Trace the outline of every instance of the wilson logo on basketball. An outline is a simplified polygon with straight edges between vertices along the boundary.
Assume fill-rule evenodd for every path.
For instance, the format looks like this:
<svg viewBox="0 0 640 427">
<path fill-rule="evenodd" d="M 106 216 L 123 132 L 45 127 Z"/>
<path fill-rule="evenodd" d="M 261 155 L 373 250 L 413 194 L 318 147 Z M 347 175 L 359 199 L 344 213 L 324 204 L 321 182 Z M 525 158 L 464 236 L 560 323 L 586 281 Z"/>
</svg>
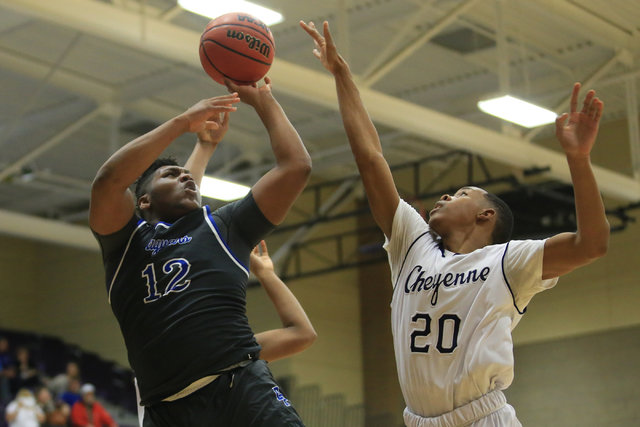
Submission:
<svg viewBox="0 0 640 427">
<path fill-rule="evenodd" d="M 270 29 L 261 21 L 251 16 L 247 15 L 238 15 L 237 17 L 238 21 L 242 22 L 245 21 L 249 23 L 253 24 L 259 27 L 268 32 L 270 32 Z"/>
<path fill-rule="evenodd" d="M 227 38 L 235 39 L 240 41 L 244 40 L 249 48 L 257 51 L 267 59 L 270 57 L 271 49 L 269 45 L 258 38 L 248 34 L 238 31 L 231 29 L 227 29 Z"/>
</svg>

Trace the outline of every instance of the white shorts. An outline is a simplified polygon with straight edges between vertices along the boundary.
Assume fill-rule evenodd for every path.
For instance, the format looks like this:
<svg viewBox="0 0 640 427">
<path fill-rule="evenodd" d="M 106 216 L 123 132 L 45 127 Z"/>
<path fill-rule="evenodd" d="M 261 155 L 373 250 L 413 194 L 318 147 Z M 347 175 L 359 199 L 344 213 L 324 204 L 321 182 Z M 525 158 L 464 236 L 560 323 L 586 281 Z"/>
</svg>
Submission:
<svg viewBox="0 0 640 427">
<path fill-rule="evenodd" d="M 435 417 L 422 417 L 413 413 L 406 407 L 404 411 L 404 421 L 407 427 L 464 427 L 468 426 L 475 427 L 522 427 L 521 423 L 517 420 L 514 408 L 506 403 L 506 398 L 501 390 L 494 390 L 471 402 L 442 415 Z"/>
</svg>

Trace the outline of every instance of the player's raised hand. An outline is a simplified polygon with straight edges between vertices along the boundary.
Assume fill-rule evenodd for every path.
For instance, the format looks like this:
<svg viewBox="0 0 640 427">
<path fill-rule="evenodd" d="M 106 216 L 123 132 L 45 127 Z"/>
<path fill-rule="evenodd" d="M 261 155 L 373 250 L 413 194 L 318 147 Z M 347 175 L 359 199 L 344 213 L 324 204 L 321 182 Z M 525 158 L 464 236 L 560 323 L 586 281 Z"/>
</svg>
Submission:
<svg viewBox="0 0 640 427">
<path fill-rule="evenodd" d="M 241 101 L 236 92 L 231 94 L 201 100 L 179 116 L 179 118 L 186 121 L 188 127 L 186 131 L 199 133 L 203 131 L 219 129 L 221 124 L 218 120 L 220 113 L 227 113 L 235 111 L 237 109 L 233 104 Z"/>
<path fill-rule="evenodd" d="M 268 253 L 266 243 L 263 239 L 252 251 L 250 257 L 250 271 L 254 273 L 258 277 L 260 277 L 266 273 L 274 272 L 274 265 Z"/>
<path fill-rule="evenodd" d="M 268 77 L 264 77 L 264 84 L 261 85 L 257 82 L 250 85 L 238 85 L 227 79 L 225 79 L 225 84 L 230 93 L 237 93 L 241 101 L 255 108 L 260 108 L 263 104 L 265 99 L 271 97 L 271 79 Z"/>
<path fill-rule="evenodd" d="M 313 53 L 321 62 L 324 67 L 330 72 L 334 74 L 348 67 L 347 63 L 338 52 L 329 29 L 329 25 L 327 21 L 324 21 L 323 26 L 323 35 L 317 30 L 313 22 L 305 23 L 304 21 L 300 21 L 300 26 L 312 37 L 315 46 Z"/>
<path fill-rule="evenodd" d="M 198 141 L 200 143 L 206 144 L 210 144 L 214 146 L 218 144 L 222 140 L 228 129 L 229 125 L 229 119 L 230 115 L 229 112 L 220 112 L 222 113 L 217 113 L 210 117 L 208 121 L 215 122 L 218 126 L 217 128 L 205 129 L 197 133 Z"/>
<path fill-rule="evenodd" d="M 556 136 L 567 156 L 588 156 L 592 150 L 598 131 L 599 123 L 602 113 L 604 104 L 599 98 L 595 97 L 595 91 L 591 90 L 587 93 L 584 100 L 582 109 L 577 112 L 578 98 L 581 85 L 580 83 L 575 83 L 573 89 L 570 105 L 570 112 L 561 114 L 556 120 Z"/>
</svg>

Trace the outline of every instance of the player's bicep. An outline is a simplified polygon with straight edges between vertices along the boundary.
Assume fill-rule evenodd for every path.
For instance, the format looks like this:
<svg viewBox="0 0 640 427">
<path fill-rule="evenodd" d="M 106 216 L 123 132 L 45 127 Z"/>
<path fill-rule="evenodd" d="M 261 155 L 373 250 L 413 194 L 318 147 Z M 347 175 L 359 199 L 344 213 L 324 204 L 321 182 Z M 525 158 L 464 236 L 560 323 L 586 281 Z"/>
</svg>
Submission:
<svg viewBox="0 0 640 427">
<path fill-rule="evenodd" d="M 116 232 L 122 229 L 131 219 L 135 211 L 135 203 L 133 194 L 129 189 L 117 191 L 111 188 L 94 183 L 91 193 L 91 197 L 89 219 L 89 224 L 92 230 L 101 235 L 108 235 Z"/>
<path fill-rule="evenodd" d="M 387 237 L 391 239 L 393 221 L 400 199 L 390 168 L 388 164 L 381 153 L 376 153 L 370 159 L 365 162 L 360 162 L 358 166 L 363 182 L 371 210 L 375 221 Z"/>
<path fill-rule="evenodd" d="M 259 179 L 252 188 L 253 197 L 256 203 L 266 218 L 272 223 L 276 225 L 280 224 L 286 216 L 289 210 L 306 185 L 309 177 L 310 169 L 304 163 L 285 166 L 276 166 Z"/>
<path fill-rule="evenodd" d="M 542 279 L 547 279 L 561 276 L 570 272 L 579 267 L 589 263 L 593 260 L 585 257 L 579 249 L 578 234 L 568 232 L 558 234 L 549 238 L 545 241 L 543 258 L 542 273 Z"/>
</svg>

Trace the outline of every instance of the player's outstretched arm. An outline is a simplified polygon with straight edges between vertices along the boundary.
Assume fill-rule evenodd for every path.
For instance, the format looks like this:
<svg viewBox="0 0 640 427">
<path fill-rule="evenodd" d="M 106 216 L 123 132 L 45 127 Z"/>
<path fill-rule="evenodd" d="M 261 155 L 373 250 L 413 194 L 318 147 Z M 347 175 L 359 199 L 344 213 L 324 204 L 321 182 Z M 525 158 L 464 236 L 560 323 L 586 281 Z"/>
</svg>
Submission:
<svg viewBox="0 0 640 427">
<path fill-rule="evenodd" d="M 335 79 L 340 110 L 347 136 L 365 188 L 374 219 L 386 236 L 391 237 L 393 218 L 399 202 L 399 196 L 388 164 L 384 158 L 378 134 L 361 99 L 358 89 L 354 81 L 347 63 L 338 53 L 329 30 L 329 24 L 325 21 L 323 25 L 323 35 L 319 33 L 312 22 L 308 24 L 301 21 L 299 25 L 313 38 L 315 45 L 314 54 L 328 71 L 332 73 Z"/>
<path fill-rule="evenodd" d="M 591 167 L 590 154 L 596 139 L 603 108 L 603 103 L 592 90 L 587 93 L 581 111 L 577 110 L 580 83 L 575 83 L 572 93 L 570 111 L 559 116 L 556 120 L 556 135 L 566 155 L 574 189 L 577 223 L 577 231 L 573 233 L 562 233 L 548 239 L 545 244 L 543 263 L 543 279 L 560 276 L 605 255 L 608 247 L 610 228 L 606 216 L 603 202 Z"/>
<path fill-rule="evenodd" d="M 197 133 L 197 141 L 192 152 L 184 166 L 191 174 L 198 187 L 200 187 L 207 165 L 218 145 L 222 140 L 228 129 L 229 125 L 229 113 L 225 112 L 212 116 L 210 119 L 218 124 L 218 128 L 212 129 L 205 129 Z"/>
<path fill-rule="evenodd" d="M 186 132 L 199 132 L 206 129 L 215 129 L 220 125 L 209 118 L 222 112 L 235 111 L 233 105 L 240 99 L 234 94 L 202 100 L 183 113 L 169 120 L 153 130 L 131 141 L 114 153 L 100 168 L 93 182 L 91 192 L 91 202 L 89 219 L 90 227 L 99 234 L 104 235 L 113 233 L 121 229 L 132 217 L 135 207 L 134 197 L 128 188 L 176 138 Z"/>
<path fill-rule="evenodd" d="M 277 311 L 282 323 L 283 328 L 261 332 L 254 336 L 262 348 L 260 356 L 263 360 L 271 361 L 287 357 L 302 351 L 311 345 L 315 340 L 317 335 L 311 323 L 304 310 L 296 298 L 286 285 L 275 273 L 273 263 L 268 254 L 266 243 L 262 241 L 254 249 L 250 258 L 250 269 L 256 276 L 267 293 Z"/>
<path fill-rule="evenodd" d="M 305 187 L 311 172 L 311 159 L 300 137 L 277 101 L 273 96 L 271 90 L 271 80 L 266 76 L 263 85 L 238 86 L 229 81 L 226 82 L 228 89 L 238 93 L 242 101 L 254 107 L 269 134 L 271 146 L 276 160 L 276 165 L 262 177 L 258 181 L 252 188 L 253 198 L 265 217 L 273 224 L 280 224 L 299 195 Z"/>
</svg>

